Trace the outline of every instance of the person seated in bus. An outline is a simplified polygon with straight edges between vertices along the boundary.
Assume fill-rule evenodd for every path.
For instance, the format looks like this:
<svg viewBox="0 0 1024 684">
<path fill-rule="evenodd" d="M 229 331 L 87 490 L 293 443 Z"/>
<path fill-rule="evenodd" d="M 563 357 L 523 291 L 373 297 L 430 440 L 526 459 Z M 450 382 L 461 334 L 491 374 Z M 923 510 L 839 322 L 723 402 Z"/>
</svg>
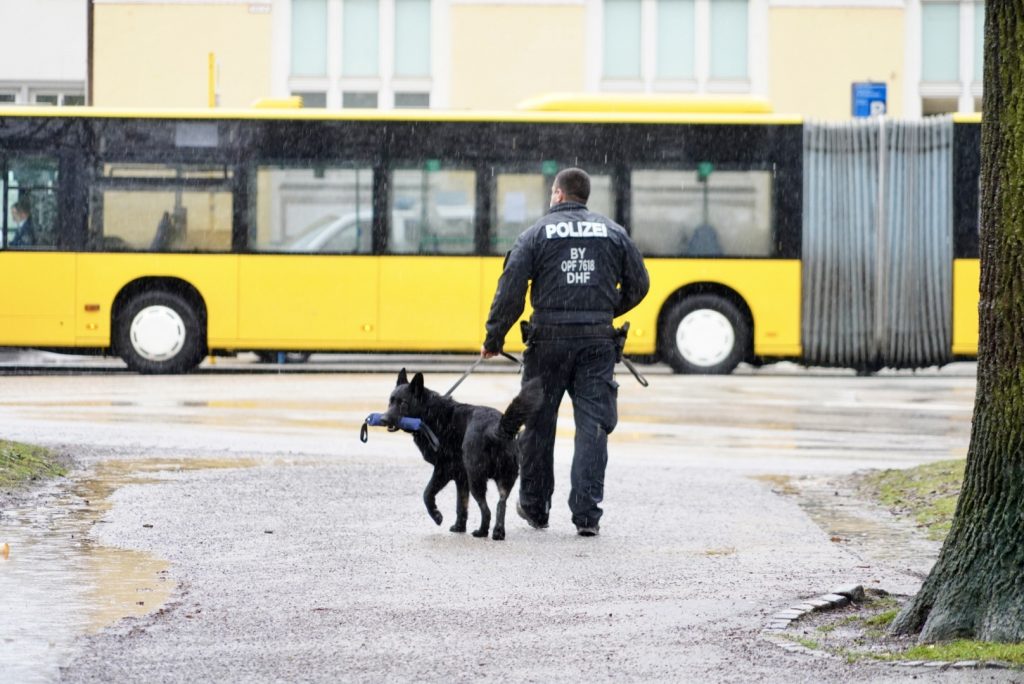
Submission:
<svg viewBox="0 0 1024 684">
<path fill-rule="evenodd" d="M 718 239 L 717 232 L 713 226 L 707 223 L 702 223 L 697 227 L 687 243 L 685 250 L 685 256 L 722 256 L 722 250 Z"/>
<path fill-rule="evenodd" d="M 158 224 L 156 232 L 150 247 L 150 251 L 172 251 L 180 248 L 181 236 L 181 232 L 174 217 L 169 212 L 165 210 Z"/>
<path fill-rule="evenodd" d="M 30 205 L 27 199 L 19 199 L 11 206 L 11 214 L 12 218 L 17 225 L 17 229 L 9 243 L 9 247 L 28 247 L 36 244 L 36 239 L 35 230 L 31 216 Z"/>
</svg>

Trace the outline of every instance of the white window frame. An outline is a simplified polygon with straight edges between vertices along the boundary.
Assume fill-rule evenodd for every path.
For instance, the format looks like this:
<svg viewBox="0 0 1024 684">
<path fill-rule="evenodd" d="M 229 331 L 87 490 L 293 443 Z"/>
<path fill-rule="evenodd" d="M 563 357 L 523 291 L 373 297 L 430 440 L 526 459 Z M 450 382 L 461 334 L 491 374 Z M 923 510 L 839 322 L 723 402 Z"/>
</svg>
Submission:
<svg viewBox="0 0 1024 684">
<path fill-rule="evenodd" d="M 975 111 L 975 98 L 982 97 L 983 85 L 974 80 L 974 34 L 975 0 L 955 0 L 959 5 L 959 81 L 949 83 L 926 83 L 922 81 L 923 69 L 922 56 L 923 34 L 923 5 L 929 2 L 947 2 L 951 0 L 908 0 L 906 15 L 906 46 L 905 59 L 907 67 L 907 76 L 904 97 L 904 114 L 912 119 L 922 117 L 924 99 L 939 98 L 957 99 L 959 113 L 971 113 Z"/>
<path fill-rule="evenodd" d="M 637 79 L 604 79 L 603 10 L 605 0 L 585 0 L 587 7 L 587 35 L 599 38 L 587 41 L 588 57 L 587 87 L 588 91 L 720 93 L 740 93 L 766 97 L 768 92 L 768 0 L 749 0 L 748 9 L 747 80 L 715 80 L 710 77 L 710 0 L 695 0 L 694 13 L 695 43 L 694 78 L 682 80 L 657 79 L 657 0 L 641 0 L 641 77 Z"/>
<path fill-rule="evenodd" d="M 327 0 L 327 75 L 322 77 L 299 77 L 291 75 L 291 0 L 273 0 L 272 41 L 272 88 L 274 97 L 286 97 L 294 92 L 326 92 L 327 109 L 342 108 L 342 92 L 375 92 L 378 98 L 378 109 L 387 110 L 394 108 L 395 93 L 419 92 L 428 94 L 430 108 L 443 108 L 448 106 L 450 88 L 449 47 L 449 0 L 431 0 L 431 76 L 421 78 L 396 77 L 394 73 L 395 0 L 379 0 L 378 76 L 366 78 L 345 77 L 342 72 L 343 0 Z"/>
<path fill-rule="evenodd" d="M 0 92 L 7 95 L 14 95 L 15 99 L 14 104 L 33 106 L 37 104 L 36 96 L 56 96 L 58 100 L 58 106 L 64 106 L 64 99 L 69 96 L 76 96 L 85 97 L 85 84 L 81 82 L 65 81 L 45 81 L 19 82 L 13 81 L 0 81 Z"/>
</svg>

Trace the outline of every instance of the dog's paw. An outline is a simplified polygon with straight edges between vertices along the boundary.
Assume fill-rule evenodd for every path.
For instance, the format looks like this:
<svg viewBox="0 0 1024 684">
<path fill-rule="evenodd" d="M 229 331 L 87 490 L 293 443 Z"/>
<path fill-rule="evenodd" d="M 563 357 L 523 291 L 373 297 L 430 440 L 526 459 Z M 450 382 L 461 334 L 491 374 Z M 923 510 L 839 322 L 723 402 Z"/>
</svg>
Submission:
<svg viewBox="0 0 1024 684">
<path fill-rule="evenodd" d="M 471 533 L 473 537 L 480 538 L 486 538 L 488 535 L 488 529 L 476 529 Z"/>
<path fill-rule="evenodd" d="M 505 540 L 505 532 L 504 528 L 497 527 L 493 529 L 492 538 L 494 540 Z"/>
<path fill-rule="evenodd" d="M 456 523 L 450 527 L 450 531 L 454 533 L 466 533 L 466 527 L 465 523 Z"/>
<path fill-rule="evenodd" d="M 427 511 L 432 519 L 437 525 L 441 525 L 443 520 L 443 515 L 440 511 Z"/>
</svg>

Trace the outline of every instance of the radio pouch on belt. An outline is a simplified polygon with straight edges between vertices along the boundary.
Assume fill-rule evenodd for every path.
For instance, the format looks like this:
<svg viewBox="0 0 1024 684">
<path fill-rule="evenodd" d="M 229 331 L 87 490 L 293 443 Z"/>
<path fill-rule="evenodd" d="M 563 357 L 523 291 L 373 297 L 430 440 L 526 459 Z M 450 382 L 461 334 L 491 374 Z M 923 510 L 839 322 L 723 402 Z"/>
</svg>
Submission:
<svg viewBox="0 0 1024 684">
<path fill-rule="evenodd" d="M 520 323 L 520 329 L 522 340 L 524 345 L 528 345 L 532 334 L 533 328 L 530 322 L 526 320 L 522 320 Z"/>
</svg>

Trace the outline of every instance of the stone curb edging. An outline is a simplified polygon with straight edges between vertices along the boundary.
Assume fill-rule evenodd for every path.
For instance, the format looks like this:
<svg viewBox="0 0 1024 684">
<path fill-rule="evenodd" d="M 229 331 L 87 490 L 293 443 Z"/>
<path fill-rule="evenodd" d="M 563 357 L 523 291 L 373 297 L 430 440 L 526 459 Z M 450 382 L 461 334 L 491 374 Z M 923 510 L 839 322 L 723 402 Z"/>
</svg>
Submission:
<svg viewBox="0 0 1024 684">
<path fill-rule="evenodd" d="M 809 613 L 835 609 L 865 600 L 865 592 L 862 585 L 849 584 L 837 587 L 831 591 L 816 598 L 804 600 L 773 614 L 765 628 L 761 632 L 762 638 L 780 647 L 788 652 L 818 657 L 837 657 L 823 650 L 813 649 L 788 639 L 784 635 L 787 629 Z M 917 668 L 939 671 L 950 669 L 1009 669 L 1010 664 L 999 661 L 917 661 L 888 661 L 889 665 L 896 667 Z"/>
</svg>

